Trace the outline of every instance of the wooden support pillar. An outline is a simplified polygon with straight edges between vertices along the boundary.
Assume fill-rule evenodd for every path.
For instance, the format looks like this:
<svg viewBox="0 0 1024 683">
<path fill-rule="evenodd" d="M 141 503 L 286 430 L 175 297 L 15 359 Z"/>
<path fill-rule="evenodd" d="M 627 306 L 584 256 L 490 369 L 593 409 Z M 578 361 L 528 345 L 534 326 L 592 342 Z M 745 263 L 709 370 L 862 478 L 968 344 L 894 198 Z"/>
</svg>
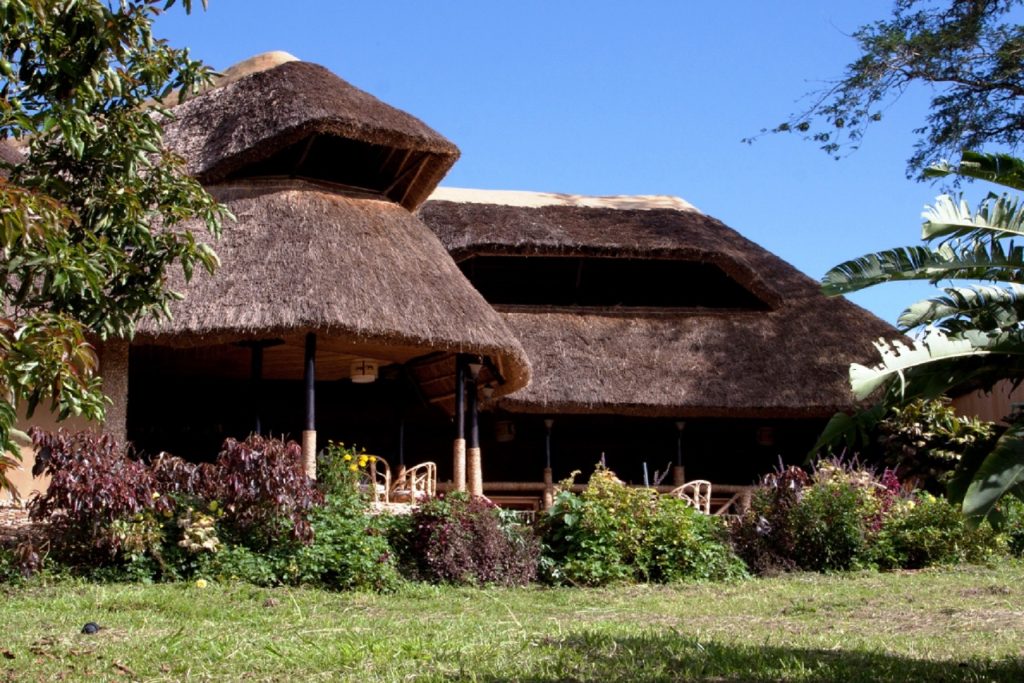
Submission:
<svg viewBox="0 0 1024 683">
<path fill-rule="evenodd" d="M 466 475 L 467 455 L 466 450 L 465 427 L 465 387 L 466 359 L 460 353 L 456 358 L 455 387 L 455 437 L 453 447 L 453 483 L 456 491 L 466 491 L 467 486 Z"/>
<path fill-rule="evenodd" d="M 685 472 L 684 467 L 677 465 L 672 467 L 672 480 L 674 486 L 682 486 L 685 482 Z"/>
<path fill-rule="evenodd" d="M 544 488 L 543 499 L 544 509 L 547 510 L 551 508 L 553 504 L 554 491 L 552 467 L 545 467 L 543 473 Z"/>
<path fill-rule="evenodd" d="M 316 479 L 316 436 L 315 413 L 315 371 L 316 337 L 315 333 L 307 333 L 305 343 L 304 383 L 305 397 L 305 423 L 302 435 L 302 450 L 304 470 L 307 476 L 312 479 Z"/>
<path fill-rule="evenodd" d="M 470 496 L 483 496 L 483 482 L 481 452 L 479 436 L 479 419 L 477 379 L 480 367 L 478 363 L 468 364 L 470 369 L 467 390 L 467 409 L 469 421 L 469 435 L 467 453 L 467 483 Z"/>
<path fill-rule="evenodd" d="M 677 461 L 672 470 L 673 476 L 673 485 L 680 486 L 685 483 L 685 471 L 683 463 L 682 440 L 682 436 L 685 426 L 685 422 L 681 421 L 675 423 L 677 430 Z"/>
<path fill-rule="evenodd" d="M 257 435 L 262 434 L 261 414 L 262 406 L 262 378 L 264 351 L 264 345 L 256 343 L 250 348 L 251 356 L 251 370 L 250 374 L 251 390 L 251 398 L 253 402 L 254 426 L 254 431 Z"/>
</svg>

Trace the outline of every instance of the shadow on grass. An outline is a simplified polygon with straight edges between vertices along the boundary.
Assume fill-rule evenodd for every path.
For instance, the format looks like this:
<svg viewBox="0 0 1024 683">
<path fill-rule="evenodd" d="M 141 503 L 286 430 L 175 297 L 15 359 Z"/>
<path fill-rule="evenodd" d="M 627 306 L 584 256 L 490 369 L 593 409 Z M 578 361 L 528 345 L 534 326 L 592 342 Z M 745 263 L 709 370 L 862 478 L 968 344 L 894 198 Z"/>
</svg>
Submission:
<svg viewBox="0 0 1024 683">
<path fill-rule="evenodd" d="M 958 681 L 1024 681 L 1024 657 L 1000 660 L 929 661 L 881 652 L 808 649 L 774 646 L 726 645 L 689 636 L 657 634 L 623 637 L 587 632 L 562 637 L 541 639 L 521 658 L 522 669 L 499 673 L 463 671 L 467 678 L 488 681 L 717 681 L 901 682 L 908 681 L 949 682 Z"/>
</svg>

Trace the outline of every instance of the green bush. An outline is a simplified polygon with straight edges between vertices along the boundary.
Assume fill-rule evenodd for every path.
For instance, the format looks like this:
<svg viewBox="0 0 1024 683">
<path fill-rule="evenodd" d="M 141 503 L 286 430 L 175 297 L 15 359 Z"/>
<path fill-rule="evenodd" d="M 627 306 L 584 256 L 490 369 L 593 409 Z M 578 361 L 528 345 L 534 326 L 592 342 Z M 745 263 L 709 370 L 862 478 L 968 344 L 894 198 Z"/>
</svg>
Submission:
<svg viewBox="0 0 1024 683">
<path fill-rule="evenodd" d="M 865 557 L 870 539 L 870 520 L 874 515 L 879 503 L 875 492 L 866 487 L 854 485 L 840 478 L 818 481 L 806 490 L 798 505 L 793 507 L 791 520 L 795 557 L 800 568 L 816 571 L 846 570 L 859 567 Z"/>
<path fill-rule="evenodd" d="M 203 555 L 192 575 L 221 581 L 244 581 L 258 585 L 306 585 L 332 590 L 369 589 L 381 591 L 393 589 L 400 580 L 386 535 L 384 520 L 367 515 L 364 508 L 352 499 L 329 496 L 324 504 L 313 509 L 310 518 L 314 533 L 314 542 L 303 547 L 285 543 L 259 552 L 241 545 L 227 546 L 215 553 Z"/>
<path fill-rule="evenodd" d="M 726 579 L 744 575 L 743 565 L 729 548 L 726 528 L 719 518 L 702 515 L 681 500 L 657 495 L 653 490 L 627 487 L 605 468 L 597 468 L 583 493 L 577 496 L 566 490 L 559 493 L 552 508 L 542 519 L 540 525 L 544 546 L 541 565 L 543 578 L 548 582 L 581 585 L 600 585 L 623 580 L 661 582 L 700 579 Z"/>
<path fill-rule="evenodd" d="M 766 476 L 752 498 L 751 508 L 733 527 L 732 539 L 737 551 L 753 572 L 761 574 L 798 569 L 814 571 L 842 571 L 870 565 L 870 548 L 887 512 L 898 497 L 899 483 L 889 470 L 880 479 L 870 470 L 854 463 L 826 460 L 819 462 L 812 474 L 793 466 Z"/>
<path fill-rule="evenodd" d="M 821 462 L 810 475 L 795 467 L 767 476 L 754 494 L 750 510 L 733 527 L 733 544 L 752 571 L 759 574 L 790 570 L 833 571 L 867 567 L 886 569 L 918 568 L 939 564 L 983 561 L 1002 548 L 1000 538 L 988 525 L 972 530 L 957 507 L 926 492 L 903 494 L 899 481 L 889 469 L 880 478 L 866 468 L 831 460 Z"/>
<path fill-rule="evenodd" d="M 904 406 L 893 407 L 887 416 L 878 424 L 878 442 L 883 450 L 886 466 L 892 468 L 901 480 L 911 482 L 915 487 L 938 495 L 944 493 L 955 472 L 963 460 L 972 461 L 991 450 L 998 435 L 993 423 L 957 415 L 948 398 L 929 399 L 917 399 Z"/>
<path fill-rule="evenodd" d="M 927 493 L 920 493 L 898 502 L 890 511 L 876 537 L 872 550 L 874 563 L 882 569 L 902 568 L 915 569 L 934 565 L 985 561 L 1002 548 L 1000 539 L 988 524 L 971 529 L 959 509 L 946 500 Z"/>
<path fill-rule="evenodd" d="M 999 503 L 997 508 L 1003 522 L 1002 529 L 1004 531 L 1009 552 L 1017 557 L 1024 557 L 1024 501 L 1012 496 L 1005 496 Z"/>
<path fill-rule="evenodd" d="M 365 507 L 350 497 L 336 498 L 330 495 L 324 505 L 315 510 L 311 519 L 315 535 L 314 543 L 298 550 L 294 556 L 295 569 L 294 580 L 299 583 L 321 586 L 335 590 L 358 589 L 388 590 L 394 588 L 399 581 L 394 555 L 387 537 L 388 520 L 384 517 L 367 516 Z"/>
<path fill-rule="evenodd" d="M 368 472 L 371 459 L 375 461 L 376 457 L 365 453 L 365 451 L 354 446 L 348 446 L 340 442 L 329 441 L 328 446 L 317 455 L 317 486 L 323 494 L 339 498 L 351 498 L 366 497 L 359 494 L 359 483 L 368 483 Z"/>
</svg>

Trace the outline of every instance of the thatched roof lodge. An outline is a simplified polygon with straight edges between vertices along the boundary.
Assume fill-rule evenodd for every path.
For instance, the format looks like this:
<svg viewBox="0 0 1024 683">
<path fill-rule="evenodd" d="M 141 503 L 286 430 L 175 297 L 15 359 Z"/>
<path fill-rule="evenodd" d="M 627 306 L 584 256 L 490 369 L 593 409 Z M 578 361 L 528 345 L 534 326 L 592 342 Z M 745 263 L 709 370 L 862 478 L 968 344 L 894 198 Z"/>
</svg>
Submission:
<svg viewBox="0 0 1024 683">
<path fill-rule="evenodd" d="M 434 235 L 413 213 L 458 157 L 457 147 L 419 120 L 380 101 L 320 67 L 280 54 L 234 69 L 220 85 L 173 109 L 174 119 L 165 123 L 165 145 L 185 158 L 189 169 L 238 219 L 225 222 L 221 239 L 213 244 L 223 265 L 213 277 L 198 271 L 190 283 L 174 271 L 168 284 L 185 297 L 172 307 L 172 320 L 141 322 L 131 348 L 127 433 L 142 448 L 210 452 L 224 436 L 245 435 L 256 423 L 264 431 L 297 437 L 304 424 L 307 366 L 315 358 L 315 410 L 322 446 L 328 438 L 351 440 L 392 456 L 402 433 L 439 459 L 450 450 L 451 426 L 442 409 L 452 407 L 456 355 L 467 354 L 483 362 L 481 377 L 505 393 L 524 387 L 529 377 L 529 361 L 502 319 L 471 286 Z M 202 225 L 184 225 L 202 238 Z M 364 372 L 363 360 L 380 368 Z"/>
<path fill-rule="evenodd" d="M 596 197 L 440 188 L 422 208 L 419 216 L 435 231 L 468 278 L 501 315 L 525 348 L 534 373 L 528 388 L 489 402 L 497 421 L 514 423 L 520 446 L 532 439 L 534 451 L 541 451 L 542 418 L 555 418 L 553 434 L 568 462 L 564 470 L 592 465 L 602 452 L 636 481 L 638 458 L 657 468 L 676 455 L 679 421 L 685 421 L 683 439 L 688 475 L 728 480 L 770 467 L 779 454 L 802 460 L 825 419 L 852 404 L 847 375 L 849 363 L 872 360 L 871 340 L 896 334 L 891 326 L 846 300 L 824 298 L 817 282 L 714 218 L 674 197 Z M 508 438 L 508 426 L 498 425 L 502 437 Z"/>
</svg>

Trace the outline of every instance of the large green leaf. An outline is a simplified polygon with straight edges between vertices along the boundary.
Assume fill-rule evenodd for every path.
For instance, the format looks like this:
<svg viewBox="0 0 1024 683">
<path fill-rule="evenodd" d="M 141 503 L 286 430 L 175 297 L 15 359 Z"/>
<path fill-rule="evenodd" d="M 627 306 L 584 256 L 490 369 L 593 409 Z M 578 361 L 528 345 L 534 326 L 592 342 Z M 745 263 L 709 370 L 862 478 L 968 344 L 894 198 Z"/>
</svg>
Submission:
<svg viewBox="0 0 1024 683">
<path fill-rule="evenodd" d="M 1024 191 L 1024 160 L 1005 154 L 986 154 L 968 150 L 962 153 L 960 164 L 955 166 L 946 163 L 934 166 L 924 171 L 924 177 L 934 178 L 955 175 L 990 181 L 1004 186 Z"/>
<path fill-rule="evenodd" d="M 877 423 L 884 417 L 885 409 L 882 404 L 877 404 L 871 408 L 851 414 L 840 412 L 835 413 L 829 421 L 816 442 L 806 457 L 809 462 L 820 455 L 826 449 L 836 453 L 847 451 L 852 452 L 860 452 L 862 448 L 870 444 L 872 431 Z"/>
<path fill-rule="evenodd" d="M 975 473 L 964 497 L 963 504 L 963 513 L 976 522 L 988 517 L 997 501 L 1004 495 L 1011 492 L 1017 492 L 1024 488 L 1024 423 L 1015 423 L 1001 436 L 992 452 L 986 457 Z"/>
<path fill-rule="evenodd" d="M 994 286 L 951 287 L 944 289 L 945 295 L 918 302 L 907 308 L 899 317 L 898 324 L 903 330 L 931 324 L 938 324 L 945 331 L 958 333 L 970 329 L 991 330 L 1011 328 L 1024 320 L 1024 286 L 1014 283 L 1004 287 Z"/>
<path fill-rule="evenodd" d="M 1014 245 L 1005 248 L 998 242 L 963 246 L 958 251 L 949 244 L 943 244 L 936 248 L 921 246 L 902 247 L 866 255 L 837 265 L 825 274 L 822 281 L 822 291 L 830 296 L 852 292 L 885 282 L 896 281 L 926 280 L 932 282 L 948 279 L 977 279 L 1008 282 L 1024 282 L 1024 248 Z"/>
<path fill-rule="evenodd" d="M 881 357 L 881 363 L 872 367 L 854 363 L 849 369 L 851 389 L 858 400 L 863 400 L 884 385 L 896 380 L 905 385 L 905 373 L 913 369 L 940 361 L 984 355 L 991 353 L 991 349 L 985 346 L 983 340 L 961 337 L 951 337 L 938 330 L 931 330 L 918 340 L 906 342 L 898 340 L 890 342 L 880 340 L 874 344 Z"/>
<path fill-rule="evenodd" d="M 943 195 L 937 197 L 934 204 L 926 208 L 922 215 L 925 220 L 922 226 L 922 239 L 929 240 L 941 237 L 948 238 L 967 238 L 978 239 L 988 236 L 998 238 L 1024 235 L 1024 212 L 1021 208 L 1019 198 L 1005 194 L 1001 195 L 991 194 L 981 202 L 977 211 L 973 213 L 965 200 Z"/>
</svg>

